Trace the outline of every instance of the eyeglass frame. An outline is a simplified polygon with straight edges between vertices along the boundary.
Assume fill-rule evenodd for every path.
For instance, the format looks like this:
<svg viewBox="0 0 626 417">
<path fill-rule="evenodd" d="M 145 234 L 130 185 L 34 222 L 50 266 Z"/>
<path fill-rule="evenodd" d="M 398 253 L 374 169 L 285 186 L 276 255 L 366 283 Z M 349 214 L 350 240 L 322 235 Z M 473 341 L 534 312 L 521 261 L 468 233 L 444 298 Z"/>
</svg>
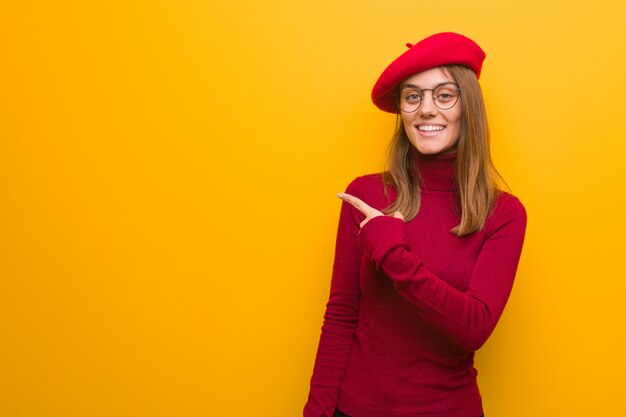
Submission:
<svg viewBox="0 0 626 417">
<path fill-rule="evenodd" d="M 404 87 L 413 88 L 419 92 L 422 98 L 419 105 L 412 111 L 406 111 L 401 108 L 399 100 L 400 100 L 400 90 L 393 94 L 396 99 L 396 103 L 400 111 L 407 113 L 413 113 L 417 111 L 421 106 L 424 101 L 424 91 L 431 91 L 431 97 L 435 106 L 441 110 L 448 110 L 452 108 L 456 105 L 458 101 L 458 97 L 453 105 L 449 107 L 445 108 L 440 107 L 435 99 L 434 92 L 437 88 L 447 84 L 453 84 L 458 92 L 460 97 L 461 90 L 455 82 L 451 81 L 448 81 L 438 84 L 432 88 L 420 89 L 417 86 L 410 84 L 399 87 L 401 91 Z"/>
</svg>

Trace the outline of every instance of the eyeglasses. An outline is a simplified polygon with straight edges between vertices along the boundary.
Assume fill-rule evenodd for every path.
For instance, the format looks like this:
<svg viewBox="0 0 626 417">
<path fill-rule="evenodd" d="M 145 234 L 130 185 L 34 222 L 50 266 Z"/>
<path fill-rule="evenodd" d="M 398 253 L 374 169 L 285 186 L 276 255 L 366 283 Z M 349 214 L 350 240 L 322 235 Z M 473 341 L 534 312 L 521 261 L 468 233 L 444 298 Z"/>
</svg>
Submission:
<svg viewBox="0 0 626 417">
<path fill-rule="evenodd" d="M 434 104 L 440 109 L 447 110 L 453 107 L 457 102 L 461 91 L 455 83 L 451 82 L 447 82 L 438 85 L 431 89 L 420 89 L 415 86 L 407 85 L 401 87 L 400 91 L 395 94 L 398 106 L 403 112 L 410 113 L 417 111 L 421 105 L 423 101 L 425 91 L 431 91 Z"/>
</svg>

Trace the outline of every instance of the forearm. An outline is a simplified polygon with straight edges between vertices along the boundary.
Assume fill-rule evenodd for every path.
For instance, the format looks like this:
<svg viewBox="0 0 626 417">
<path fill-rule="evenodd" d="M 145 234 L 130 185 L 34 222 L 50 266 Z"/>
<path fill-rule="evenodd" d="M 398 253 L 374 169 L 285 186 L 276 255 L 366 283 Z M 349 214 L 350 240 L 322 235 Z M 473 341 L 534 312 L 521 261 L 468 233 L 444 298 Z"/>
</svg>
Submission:
<svg viewBox="0 0 626 417">
<path fill-rule="evenodd" d="M 397 291 L 406 299 L 416 306 L 423 317 L 440 329 L 463 348 L 473 351 L 482 346 L 492 332 L 500 317 L 512 288 L 525 230 L 525 214 L 515 207 L 511 214 L 500 219 L 501 223 L 487 238 L 476 260 L 470 277 L 467 291 L 462 291 L 447 283 L 428 269 L 424 264 L 420 256 L 411 249 L 404 234 L 403 221 L 383 216 L 372 219 L 362 229 L 358 239 L 361 248 L 374 264 L 376 268 L 384 273 L 393 283 Z"/>
</svg>

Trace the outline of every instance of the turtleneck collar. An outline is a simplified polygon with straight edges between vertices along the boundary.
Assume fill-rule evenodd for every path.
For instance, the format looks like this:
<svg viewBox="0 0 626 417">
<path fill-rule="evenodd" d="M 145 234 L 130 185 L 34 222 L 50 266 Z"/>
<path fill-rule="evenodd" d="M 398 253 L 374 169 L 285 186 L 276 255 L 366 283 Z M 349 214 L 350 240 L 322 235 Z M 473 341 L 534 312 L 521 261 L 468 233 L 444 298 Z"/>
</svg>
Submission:
<svg viewBox="0 0 626 417">
<path fill-rule="evenodd" d="M 420 188 L 425 190 L 446 191 L 458 190 L 456 174 L 456 153 L 452 153 L 432 155 L 425 155 L 415 151 L 413 153 L 420 178 Z"/>
</svg>

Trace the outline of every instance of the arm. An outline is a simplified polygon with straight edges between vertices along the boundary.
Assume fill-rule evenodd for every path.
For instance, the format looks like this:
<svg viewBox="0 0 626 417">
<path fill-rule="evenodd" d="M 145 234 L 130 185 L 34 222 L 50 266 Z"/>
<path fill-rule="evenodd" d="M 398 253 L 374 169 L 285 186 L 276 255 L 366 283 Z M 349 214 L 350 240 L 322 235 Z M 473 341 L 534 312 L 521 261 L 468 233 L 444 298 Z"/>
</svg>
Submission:
<svg viewBox="0 0 626 417">
<path fill-rule="evenodd" d="M 401 220 L 386 216 L 378 216 L 373 218 L 364 225 L 359 236 L 359 242 L 366 255 L 373 261 L 377 268 L 385 273 L 392 281 L 397 291 L 405 298 L 419 308 L 424 318 L 438 327 L 459 345 L 468 350 L 474 351 L 481 347 L 492 332 L 500 317 L 511 291 L 524 239 L 526 224 L 526 213 L 521 203 L 515 197 L 504 202 L 500 201 L 487 225 L 485 241 L 473 269 L 467 291 L 463 292 L 451 286 L 426 269 L 419 256 L 410 249 L 403 235 L 403 224 Z"/>
<path fill-rule="evenodd" d="M 335 255 L 330 292 L 313 372 L 308 399 L 304 409 L 304 417 L 332 417 L 336 408 L 339 391 L 352 350 L 358 318 L 359 301 L 360 297 L 359 275 L 362 253 L 358 246 L 359 224 L 363 217 L 354 207 L 347 203 L 342 203 L 336 242 Z M 347 191 L 360 195 L 354 180 L 348 187 Z"/>
</svg>

